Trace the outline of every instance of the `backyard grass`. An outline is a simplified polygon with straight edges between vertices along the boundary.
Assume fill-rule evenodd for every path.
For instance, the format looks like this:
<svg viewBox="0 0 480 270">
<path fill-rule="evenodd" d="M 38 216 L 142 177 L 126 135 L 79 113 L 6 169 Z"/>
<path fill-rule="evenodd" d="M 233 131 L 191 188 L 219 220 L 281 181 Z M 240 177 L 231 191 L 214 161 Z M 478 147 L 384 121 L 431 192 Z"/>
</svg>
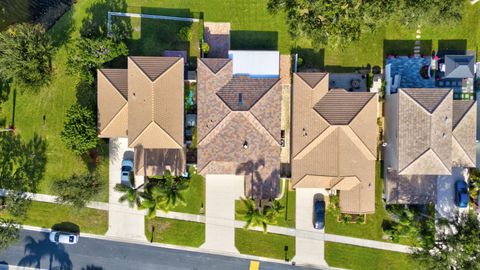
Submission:
<svg viewBox="0 0 480 270">
<path fill-rule="evenodd" d="M 296 194 L 294 190 L 289 190 L 289 180 L 285 184 L 284 190 L 284 194 L 280 200 L 279 200 L 281 204 L 286 208 L 284 212 L 280 214 L 276 221 L 275 227 L 276 226 L 288 227 L 295 228 L 295 214 L 296 198 Z M 244 203 L 240 200 L 235 200 L 235 220 L 246 220 L 241 215 L 237 213 L 240 211 L 244 211 L 245 209 Z M 281 181 L 285 181 L 287 180 L 283 180 Z"/>
<path fill-rule="evenodd" d="M 329 266 L 348 269 L 369 270 L 380 270 L 387 269 L 391 270 L 418 269 L 417 264 L 410 259 L 408 254 L 382 250 L 368 248 L 349 245 L 329 242 L 325 242 L 325 259 Z"/>
<path fill-rule="evenodd" d="M 199 247 L 205 242 L 205 224 L 201 223 L 170 219 L 156 217 L 156 218 L 150 220 L 146 218 L 145 223 L 145 233 L 147 240 L 155 242 L 177 245 L 184 246 Z M 153 230 L 153 238 L 152 235 L 152 228 Z"/>
<path fill-rule="evenodd" d="M 187 213 L 194 214 L 202 214 L 200 210 L 204 207 L 205 201 L 205 182 L 204 178 L 200 175 L 195 173 L 196 174 L 191 174 L 190 183 L 189 188 L 183 193 L 186 203 L 185 205 L 178 205 L 170 210 L 170 211 Z"/>
<path fill-rule="evenodd" d="M 241 229 L 235 229 L 235 245 L 239 252 L 243 254 L 265 257 L 283 260 L 291 260 L 295 255 L 295 237 L 283 235 L 267 233 Z M 286 252 L 285 249 L 289 249 Z"/>
<path fill-rule="evenodd" d="M 102 235 L 106 233 L 108 229 L 108 212 L 106 211 L 88 208 L 84 208 L 79 210 L 68 206 L 51 203 L 40 202 L 32 201 L 31 205 L 28 211 L 26 219 L 22 221 L 22 224 L 46 228 L 53 228 L 57 230 L 75 231 L 77 230 L 82 233 L 90 233 Z"/>
<path fill-rule="evenodd" d="M 342 235 L 381 241 L 385 241 L 383 238 L 382 222 L 386 219 L 388 219 L 388 214 L 383 205 L 382 192 L 383 194 L 383 179 L 381 175 L 381 162 L 377 161 L 376 165 L 375 202 L 375 213 L 366 215 L 366 224 L 350 223 L 346 224 L 336 221 L 336 217 L 331 212 L 327 210 L 326 215 L 326 220 L 325 231 L 326 233 Z"/>
</svg>

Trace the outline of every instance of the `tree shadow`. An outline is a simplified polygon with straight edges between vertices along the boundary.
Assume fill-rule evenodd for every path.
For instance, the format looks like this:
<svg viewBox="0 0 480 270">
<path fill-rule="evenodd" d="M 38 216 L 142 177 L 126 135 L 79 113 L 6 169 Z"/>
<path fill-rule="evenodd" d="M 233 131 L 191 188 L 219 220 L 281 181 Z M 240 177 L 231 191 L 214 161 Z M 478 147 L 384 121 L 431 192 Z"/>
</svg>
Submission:
<svg viewBox="0 0 480 270">
<path fill-rule="evenodd" d="M 303 47 L 298 47 L 292 48 L 292 54 L 298 54 L 298 59 L 299 57 L 297 71 L 323 71 L 325 67 L 325 50 L 323 49 L 301 48 Z M 292 64 L 295 65 L 295 63 Z"/>
<path fill-rule="evenodd" d="M 44 24 L 46 28 L 51 28 L 48 32 L 50 36 L 52 41 L 53 47 L 57 48 L 68 42 L 70 40 L 72 32 L 74 31 L 73 11 L 71 6 L 73 1 L 69 0 L 66 0 L 71 3 L 63 4 L 65 9 L 57 10 L 52 10 L 53 14 L 51 15 L 55 18 L 52 18 Z M 59 12 L 63 12 L 63 15 L 55 14 Z"/>
<path fill-rule="evenodd" d="M 94 3 L 86 9 L 86 17 L 82 21 L 82 25 L 80 29 L 80 33 L 82 37 L 94 39 L 108 36 L 107 35 L 108 27 L 108 12 L 126 12 L 128 6 L 125 0 L 102 0 Z M 113 23 L 113 20 L 111 24 L 116 26 L 112 29 L 126 38 L 130 38 L 132 29 L 129 20 L 120 20 Z"/>
<path fill-rule="evenodd" d="M 96 99 L 97 99 L 95 86 L 86 81 L 82 81 L 77 84 L 76 89 L 76 95 L 77 103 L 94 111 L 96 111 Z"/>
<path fill-rule="evenodd" d="M 70 222 L 64 222 L 60 223 L 53 225 L 51 229 L 55 231 L 59 231 L 75 233 L 77 234 L 80 233 L 80 228 L 77 224 Z"/>
<path fill-rule="evenodd" d="M 24 251 L 25 256 L 18 262 L 18 266 L 26 266 L 38 268 L 45 268 L 45 265 L 42 266 L 42 262 L 48 262 L 48 269 L 72 269 L 73 265 L 70 259 L 69 255 L 62 244 L 53 243 L 47 238 L 49 237 L 48 233 L 43 233 L 43 239 L 37 240 L 30 236 L 26 236 L 24 240 L 25 244 Z"/>
<path fill-rule="evenodd" d="M 276 198 L 280 191 L 280 173 L 278 169 L 275 169 L 267 175 L 262 175 L 261 171 L 266 165 L 266 161 L 262 158 L 255 161 L 251 160 L 247 162 L 240 164 L 237 168 L 235 174 L 239 175 L 243 174 L 245 177 L 246 194 L 256 200 L 268 200 Z"/>
</svg>

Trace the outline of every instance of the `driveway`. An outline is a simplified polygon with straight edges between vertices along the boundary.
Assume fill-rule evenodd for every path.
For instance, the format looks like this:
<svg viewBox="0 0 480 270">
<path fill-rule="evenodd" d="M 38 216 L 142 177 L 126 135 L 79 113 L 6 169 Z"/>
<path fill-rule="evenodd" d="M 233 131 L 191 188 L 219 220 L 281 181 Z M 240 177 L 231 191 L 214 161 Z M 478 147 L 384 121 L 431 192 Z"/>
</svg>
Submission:
<svg viewBox="0 0 480 270">
<path fill-rule="evenodd" d="M 437 180 L 437 187 L 436 210 L 440 217 L 447 218 L 451 218 L 455 213 L 457 211 L 464 213 L 468 212 L 468 208 L 459 208 L 455 205 L 454 196 L 454 184 L 457 180 L 461 180 L 465 181 L 468 176 L 464 176 L 463 168 L 459 167 L 453 167 L 451 176 L 439 176 Z"/>
<path fill-rule="evenodd" d="M 315 199 L 320 197 L 323 195 L 324 199 L 328 199 L 328 194 L 325 189 L 315 188 L 296 188 L 296 227 L 297 231 L 296 238 L 296 254 L 293 260 L 298 264 L 310 266 L 326 266 L 327 264 L 324 259 L 324 230 L 317 230 L 313 228 L 313 215 L 314 211 L 313 206 Z M 312 233 L 318 234 L 318 237 L 313 238 Z"/>
<path fill-rule="evenodd" d="M 146 241 L 145 232 L 145 228 L 144 211 L 140 211 L 130 208 L 127 202 L 119 203 L 118 200 L 123 194 L 114 190 L 114 186 L 118 183 L 120 183 L 121 171 L 121 163 L 125 156 L 126 157 L 133 159 L 133 149 L 128 148 L 128 138 L 115 138 L 109 140 L 109 228 L 107 232 L 107 235 L 116 237 L 127 238 Z M 136 184 L 137 186 L 143 183 L 143 178 L 136 178 Z"/>
<path fill-rule="evenodd" d="M 214 251 L 234 253 L 239 253 L 235 246 L 235 201 L 244 195 L 244 176 L 228 175 L 206 175 L 206 203 L 205 212 L 206 218 L 205 241 L 201 248 Z"/>
</svg>

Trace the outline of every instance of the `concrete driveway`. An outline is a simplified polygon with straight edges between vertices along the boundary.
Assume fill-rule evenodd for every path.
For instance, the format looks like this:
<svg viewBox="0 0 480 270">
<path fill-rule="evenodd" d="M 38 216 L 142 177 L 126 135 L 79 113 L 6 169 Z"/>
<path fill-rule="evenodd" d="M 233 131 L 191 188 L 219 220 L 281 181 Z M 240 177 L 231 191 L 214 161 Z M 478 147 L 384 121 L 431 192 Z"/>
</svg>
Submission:
<svg viewBox="0 0 480 270">
<path fill-rule="evenodd" d="M 128 148 L 128 138 L 115 138 L 109 140 L 109 228 L 106 235 L 117 237 L 146 241 L 145 230 L 144 211 L 140 211 L 129 207 L 127 202 L 119 203 L 118 200 L 123 194 L 114 190 L 114 186 L 120 182 L 121 172 L 121 163 L 124 158 L 131 158 L 133 161 L 133 149 Z M 143 184 L 143 177 L 136 178 L 136 186 Z"/>
<path fill-rule="evenodd" d="M 296 254 L 293 260 L 299 265 L 316 266 L 326 266 L 327 264 L 324 259 L 324 244 L 323 237 L 324 230 L 317 230 L 313 228 L 314 212 L 314 200 L 323 196 L 323 199 L 328 200 L 328 194 L 325 189 L 313 188 L 296 188 L 296 227 L 297 231 L 296 238 Z M 312 233 L 316 233 L 319 237 L 312 238 Z"/>
<path fill-rule="evenodd" d="M 206 175 L 206 202 L 205 211 L 206 221 L 205 242 L 200 248 L 222 252 L 239 253 L 235 246 L 235 201 L 244 196 L 244 176 L 228 175 Z"/>
<path fill-rule="evenodd" d="M 459 167 L 453 167 L 451 176 L 439 176 L 437 180 L 437 187 L 436 210 L 440 217 L 447 218 L 451 218 L 458 210 L 460 213 L 464 213 L 468 212 L 468 208 L 459 208 L 455 205 L 454 194 L 454 184 L 457 180 L 461 180 L 465 181 L 468 177 L 468 175 L 464 175 L 463 168 Z"/>
</svg>

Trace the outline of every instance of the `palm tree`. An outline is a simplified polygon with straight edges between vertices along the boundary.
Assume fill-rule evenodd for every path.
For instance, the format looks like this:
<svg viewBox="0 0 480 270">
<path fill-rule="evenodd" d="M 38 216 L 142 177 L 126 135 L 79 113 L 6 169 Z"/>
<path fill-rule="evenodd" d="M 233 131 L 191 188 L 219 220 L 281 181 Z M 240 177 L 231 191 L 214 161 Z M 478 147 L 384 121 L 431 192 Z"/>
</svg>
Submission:
<svg viewBox="0 0 480 270">
<path fill-rule="evenodd" d="M 136 187 L 135 183 L 135 179 L 132 174 L 129 178 L 130 185 L 123 184 L 117 184 L 114 188 L 114 190 L 120 192 L 125 193 L 117 200 L 121 203 L 128 201 L 129 207 L 133 208 L 135 204 L 139 208 L 141 204 L 140 194 L 142 193 L 138 190 L 143 186 L 143 184 L 138 187 Z"/>
<path fill-rule="evenodd" d="M 188 188 L 188 180 L 181 177 L 174 176 L 167 170 L 164 175 L 163 178 L 160 182 L 160 193 L 163 195 L 165 202 L 164 202 L 167 209 L 173 208 L 179 204 L 185 205 L 186 203 L 185 199 L 182 192 Z"/>
<path fill-rule="evenodd" d="M 250 198 L 245 198 L 247 199 L 242 198 L 242 202 L 244 203 L 246 210 L 244 211 L 239 211 L 239 214 L 243 216 L 246 222 L 244 228 L 246 229 L 254 227 L 262 227 L 265 234 L 267 231 L 267 226 L 269 222 L 268 218 L 267 217 L 262 210 L 263 209 L 258 208 L 254 200 Z"/>
<path fill-rule="evenodd" d="M 285 207 L 277 200 L 273 200 L 269 206 L 266 206 L 264 211 L 267 218 L 270 224 L 276 224 L 278 216 L 285 211 Z"/>
<path fill-rule="evenodd" d="M 168 209 L 165 204 L 165 199 L 162 192 L 160 187 L 157 185 L 153 186 L 149 186 L 146 192 L 140 193 L 140 195 L 143 199 L 140 204 L 139 209 L 147 209 L 147 219 L 151 219 L 157 216 L 156 215 L 157 210 L 161 210 L 168 213 Z"/>
</svg>

